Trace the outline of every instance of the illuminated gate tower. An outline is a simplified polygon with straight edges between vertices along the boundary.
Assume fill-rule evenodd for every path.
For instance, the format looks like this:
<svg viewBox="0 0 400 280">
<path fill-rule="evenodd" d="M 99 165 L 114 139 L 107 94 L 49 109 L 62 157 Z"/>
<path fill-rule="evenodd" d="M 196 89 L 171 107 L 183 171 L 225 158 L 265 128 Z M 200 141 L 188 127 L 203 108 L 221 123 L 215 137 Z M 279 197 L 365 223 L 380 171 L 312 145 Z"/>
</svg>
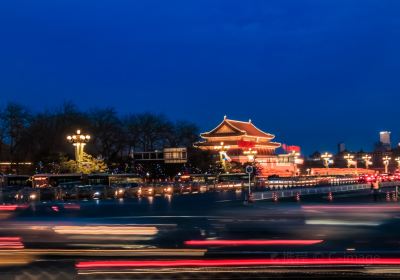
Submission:
<svg viewBox="0 0 400 280">
<path fill-rule="evenodd" d="M 288 176 L 293 175 L 296 169 L 295 164 L 296 156 L 292 156 L 292 154 L 276 155 L 275 151 L 282 144 L 270 141 L 276 137 L 274 135 L 264 132 L 256 127 L 250 120 L 247 122 L 227 119 L 225 115 L 223 120 L 217 127 L 210 131 L 200 134 L 203 140 L 194 144 L 194 146 L 203 150 L 208 150 L 219 154 L 223 165 L 225 168 L 224 162 L 228 160 L 234 162 L 244 163 L 253 161 L 259 164 L 262 169 L 262 175 L 270 175 L 274 174 L 284 176 Z"/>
</svg>

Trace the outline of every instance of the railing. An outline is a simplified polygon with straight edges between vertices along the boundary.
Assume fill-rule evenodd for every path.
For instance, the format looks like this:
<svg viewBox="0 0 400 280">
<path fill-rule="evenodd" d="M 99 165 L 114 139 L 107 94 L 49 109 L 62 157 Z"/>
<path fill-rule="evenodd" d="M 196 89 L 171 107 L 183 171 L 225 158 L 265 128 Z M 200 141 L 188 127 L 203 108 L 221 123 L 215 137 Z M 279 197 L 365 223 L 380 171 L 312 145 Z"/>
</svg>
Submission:
<svg viewBox="0 0 400 280">
<path fill-rule="evenodd" d="M 371 184 L 350 184 L 348 185 L 328 186 L 324 186 L 312 188 L 307 187 L 295 189 L 268 190 L 264 191 L 257 191 L 253 192 L 253 200 L 272 200 L 278 198 L 284 198 L 291 197 L 312 195 L 333 193 L 353 191 L 362 190 L 367 190 L 371 188 Z M 382 182 L 382 188 L 395 187 L 400 186 L 400 181 L 394 182 Z"/>
</svg>

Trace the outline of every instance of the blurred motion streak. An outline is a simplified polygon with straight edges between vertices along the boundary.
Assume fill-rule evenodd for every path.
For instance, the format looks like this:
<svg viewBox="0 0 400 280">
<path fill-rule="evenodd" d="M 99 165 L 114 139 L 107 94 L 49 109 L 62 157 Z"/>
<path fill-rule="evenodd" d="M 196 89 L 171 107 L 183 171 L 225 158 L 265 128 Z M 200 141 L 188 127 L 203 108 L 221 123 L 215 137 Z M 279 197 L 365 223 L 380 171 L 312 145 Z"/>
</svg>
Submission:
<svg viewBox="0 0 400 280">
<path fill-rule="evenodd" d="M 156 227 L 126 226 L 119 226 L 56 226 L 52 229 L 57 233 L 62 234 L 81 235 L 79 234 L 90 235 L 155 235 L 158 233 L 158 229 Z"/>
<path fill-rule="evenodd" d="M 400 258 L 282 258 L 278 259 L 220 259 L 200 260 L 150 260 L 128 261 L 85 261 L 76 263 L 76 268 L 81 269 L 112 268 L 127 268 L 160 267 L 204 267 L 235 266 L 273 266 L 277 265 L 281 266 L 293 266 L 316 265 L 322 266 L 337 265 L 400 265 Z"/>
<path fill-rule="evenodd" d="M 78 204 L 65 204 L 63 205 L 64 209 L 73 210 L 80 210 L 80 205 Z"/>
<path fill-rule="evenodd" d="M 210 246 L 214 245 L 229 246 L 248 246 L 271 245 L 311 245 L 318 244 L 323 242 L 323 240 L 188 240 L 190 241 L 185 241 L 185 245 L 192 246 Z"/>
<path fill-rule="evenodd" d="M 127 257 L 144 256 L 181 256 L 198 256 L 196 257 L 204 256 L 206 250 L 196 249 L 129 249 L 62 249 L 26 249 L 22 250 L 0 250 L 0 256 L 21 255 L 26 256 L 30 256 L 35 257 L 43 255 L 50 256 L 79 256 L 94 257 L 92 256 L 101 257 L 110 257 L 123 256 Z"/>
<path fill-rule="evenodd" d="M 18 205 L 12 204 L 14 205 L 0 205 L 0 211 L 15 211 L 19 209 L 25 209 L 29 207 L 29 205 Z"/>
<path fill-rule="evenodd" d="M 21 238 L 17 237 L 0 237 L 0 248 L 1 250 L 6 249 L 20 249 L 24 248 L 24 246 L 21 240 Z"/>
<path fill-rule="evenodd" d="M 334 210 L 353 211 L 360 211 L 371 210 L 371 205 L 314 205 L 312 206 L 302 206 L 302 209 L 307 210 L 316 210 L 321 211 L 326 210 L 330 211 Z M 376 211 L 400 211 L 400 206 L 394 205 L 379 205 L 381 206 L 374 205 L 373 208 Z"/>
<path fill-rule="evenodd" d="M 309 225 L 332 225 L 339 226 L 337 225 L 344 226 L 378 226 L 381 224 L 376 222 L 359 221 L 355 221 L 351 220 L 347 221 L 343 220 L 338 220 L 320 219 L 316 219 L 314 220 L 306 220 L 306 224 Z"/>
</svg>

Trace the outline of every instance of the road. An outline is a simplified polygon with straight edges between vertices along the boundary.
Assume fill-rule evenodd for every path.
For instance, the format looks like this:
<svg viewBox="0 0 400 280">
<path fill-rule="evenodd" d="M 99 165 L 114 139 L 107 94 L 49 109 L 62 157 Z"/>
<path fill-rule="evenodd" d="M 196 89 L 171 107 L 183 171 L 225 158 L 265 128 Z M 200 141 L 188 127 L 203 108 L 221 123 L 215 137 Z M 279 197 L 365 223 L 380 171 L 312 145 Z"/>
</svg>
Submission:
<svg viewBox="0 0 400 280">
<path fill-rule="evenodd" d="M 243 194 L 239 192 L 217 192 L 137 199 L 71 202 L 66 203 L 50 202 L 16 206 L 10 205 L 0 205 L 1 228 L 0 233 L 0 265 L 1 279 L 92 279 L 195 278 L 204 279 L 225 277 L 232 278 L 280 277 L 315 278 L 342 275 L 361 277 L 366 275 L 370 278 L 386 276 L 397 280 L 400 269 L 400 243 L 398 239 L 400 205 L 394 201 L 387 201 L 385 192 L 381 193 L 379 201 L 374 202 L 369 191 L 334 194 L 333 199 L 328 199 L 326 194 L 304 197 L 299 201 L 289 198 L 277 201 L 260 201 L 246 206 L 243 202 Z"/>
</svg>

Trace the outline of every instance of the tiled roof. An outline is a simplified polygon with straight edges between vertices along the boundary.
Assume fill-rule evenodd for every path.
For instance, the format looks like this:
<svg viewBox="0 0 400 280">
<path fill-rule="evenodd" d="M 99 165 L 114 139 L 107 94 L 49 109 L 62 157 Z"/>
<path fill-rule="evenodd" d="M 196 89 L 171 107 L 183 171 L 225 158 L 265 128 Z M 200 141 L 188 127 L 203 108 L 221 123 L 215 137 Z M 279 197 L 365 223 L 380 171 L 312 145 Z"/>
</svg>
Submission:
<svg viewBox="0 0 400 280">
<path fill-rule="evenodd" d="M 251 121 L 247 122 L 237 121 L 235 120 L 225 119 L 226 123 L 227 122 L 236 128 L 240 130 L 245 132 L 246 135 L 250 136 L 259 137 L 263 137 L 271 139 L 273 139 L 275 136 L 271 134 L 264 132 L 256 127 Z"/>
</svg>

